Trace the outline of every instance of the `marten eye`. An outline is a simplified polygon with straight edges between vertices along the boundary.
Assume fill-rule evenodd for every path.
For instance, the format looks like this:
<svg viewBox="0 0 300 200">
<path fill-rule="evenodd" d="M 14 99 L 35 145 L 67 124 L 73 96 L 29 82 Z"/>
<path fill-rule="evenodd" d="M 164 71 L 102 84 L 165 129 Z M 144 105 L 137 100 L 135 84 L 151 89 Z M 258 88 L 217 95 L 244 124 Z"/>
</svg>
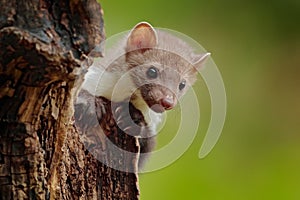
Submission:
<svg viewBox="0 0 300 200">
<path fill-rule="evenodd" d="M 186 81 L 184 79 L 179 85 L 179 90 L 180 90 L 184 89 L 186 85 Z"/>
<path fill-rule="evenodd" d="M 146 73 L 148 77 L 149 78 L 153 79 L 157 78 L 158 74 L 158 69 L 153 66 L 151 66 L 147 71 Z"/>
</svg>

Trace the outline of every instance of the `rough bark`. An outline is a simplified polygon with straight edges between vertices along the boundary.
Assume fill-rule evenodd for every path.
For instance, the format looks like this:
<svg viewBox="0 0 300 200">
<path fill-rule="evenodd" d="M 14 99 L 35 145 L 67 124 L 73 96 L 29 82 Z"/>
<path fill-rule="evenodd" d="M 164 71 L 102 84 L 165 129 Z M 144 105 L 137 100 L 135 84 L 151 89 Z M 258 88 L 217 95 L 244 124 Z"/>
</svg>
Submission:
<svg viewBox="0 0 300 200">
<path fill-rule="evenodd" d="M 0 147 L 0 199 L 138 199 L 139 193 L 137 183 L 136 165 L 137 161 L 136 153 L 132 157 L 120 156 L 115 157 L 112 152 L 102 151 L 102 158 L 123 164 L 124 171 L 111 168 L 100 162 L 85 143 L 89 138 L 85 139 L 82 129 L 75 126 L 73 116 L 75 99 L 89 64 L 88 55 L 101 56 L 101 43 L 104 39 L 102 14 L 100 5 L 94 0 L 72 0 L 66 1 L 30 0 L 0 0 Z M 117 127 L 115 122 L 110 119 L 111 105 L 107 100 L 99 98 L 96 102 L 99 108 L 106 110 L 105 118 L 96 118 L 103 128 L 110 122 L 110 128 L 106 130 L 105 135 L 116 144 L 126 150 L 137 153 L 140 149 L 136 138 L 124 134 Z M 90 133 L 95 137 L 96 145 L 103 149 L 107 141 L 102 141 L 97 129 Z"/>
</svg>

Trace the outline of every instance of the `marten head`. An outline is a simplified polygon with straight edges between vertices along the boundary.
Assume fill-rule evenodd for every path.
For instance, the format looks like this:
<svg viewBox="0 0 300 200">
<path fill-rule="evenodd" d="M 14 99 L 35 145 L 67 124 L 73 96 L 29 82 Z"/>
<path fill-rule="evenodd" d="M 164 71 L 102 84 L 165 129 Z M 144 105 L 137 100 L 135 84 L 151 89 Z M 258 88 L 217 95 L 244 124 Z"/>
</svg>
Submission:
<svg viewBox="0 0 300 200">
<path fill-rule="evenodd" d="M 133 28 L 128 37 L 126 47 L 126 63 L 128 63 L 131 78 L 138 89 L 133 98 L 142 98 L 153 111 L 160 113 L 175 107 L 179 99 L 196 80 L 197 70 L 204 64 L 205 60 L 209 57 L 209 53 L 191 56 L 191 60 L 187 60 L 175 52 L 185 51 L 191 52 L 191 48 L 184 44 L 180 40 L 168 33 L 158 32 L 149 24 L 144 22 L 138 24 Z M 180 48 L 179 51 L 175 51 L 171 48 Z"/>
</svg>

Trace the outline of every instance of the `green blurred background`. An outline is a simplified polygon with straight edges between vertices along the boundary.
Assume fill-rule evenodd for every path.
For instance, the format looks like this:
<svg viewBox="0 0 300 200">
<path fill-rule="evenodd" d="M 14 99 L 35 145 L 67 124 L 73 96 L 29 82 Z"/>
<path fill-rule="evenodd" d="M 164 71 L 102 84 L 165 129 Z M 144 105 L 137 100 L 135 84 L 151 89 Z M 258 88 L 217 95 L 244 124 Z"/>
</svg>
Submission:
<svg viewBox="0 0 300 200">
<path fill-rule="evenodd" d="M 201 119 L 200 130 L 192 145 L 182 157 L 171 165 L 161 170 L 140 175 L 141 200 L 177 199 L 240 200 L 268 199 L 295 200 L 300 200 L 300 46 L 300 0 L 246 1 L 189 0 L 183 1 L 139 1 L 135 0 L 125 1 L 100 0 L 104 11 L 105 26 L 107 37 L 133 27 L 137 22 L 146 20 L 155 26 L 172 29 L 184 33 L 197 41 L 205 48 L 212 53 L 212 57 L 222 74 L 227 92 L 228 108 L 226 123 L 221 137 L 214 149 L 207 157 L 202 160 L 198 159 L 198 154 L 210 117 L 209 98 L 205 84 L 201 81 L 195 86 L 200 93 Z M 164 146 L 174 136 L 171 124 L 177 117 L 168 117 L 168 122 L 159 137 L 158 148 Z"/>
</svg>

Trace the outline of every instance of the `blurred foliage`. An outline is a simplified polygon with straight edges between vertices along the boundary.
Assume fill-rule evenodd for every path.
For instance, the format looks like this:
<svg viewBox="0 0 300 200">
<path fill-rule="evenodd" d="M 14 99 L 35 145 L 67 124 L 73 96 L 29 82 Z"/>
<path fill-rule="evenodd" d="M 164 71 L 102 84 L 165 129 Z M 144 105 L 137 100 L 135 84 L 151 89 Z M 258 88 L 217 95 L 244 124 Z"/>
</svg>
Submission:
<svg viewBox="0 0 300 200">
<path fill-rule="evenodd" d="M 113 34 L 130 29 L 139 21 L 148 21 L 155 26 L 172 29 L 183 33 L 195 39 L 205 48 L 212 53 L 212 57 L 222 73 L 227 92 L 228 102 L 227 120 L 221 138 L 213 150 L 206 158 L 199 160 L 198 154 L 207 126 L 210 115 L 209 98 L 204 84 L 200 82 L 196 87 L 200 94 L 201 118 L 200 130 L 192 145 L 184 155 L 173 164 L 161 170 L 141 175 L 140 179 L 141 191 L 141 199 L 145 200 L 162 199 L 169 199 L 248 200 L 261 199 L 296 200 L 300 199 L 300 90 L 300 0 L 246 1 L 231 0 L 227 1 L 215 0 L 208 1 L 198 0 L 174 1 L 139 1 L 135 0 L 125 1 L 101 0 L 105 19 L 107 38 Z M 158 149 L 167 143 L 174 136 L 171 124 L 173 120 L 171 116 L 159 137 Z"/>
</svg>

